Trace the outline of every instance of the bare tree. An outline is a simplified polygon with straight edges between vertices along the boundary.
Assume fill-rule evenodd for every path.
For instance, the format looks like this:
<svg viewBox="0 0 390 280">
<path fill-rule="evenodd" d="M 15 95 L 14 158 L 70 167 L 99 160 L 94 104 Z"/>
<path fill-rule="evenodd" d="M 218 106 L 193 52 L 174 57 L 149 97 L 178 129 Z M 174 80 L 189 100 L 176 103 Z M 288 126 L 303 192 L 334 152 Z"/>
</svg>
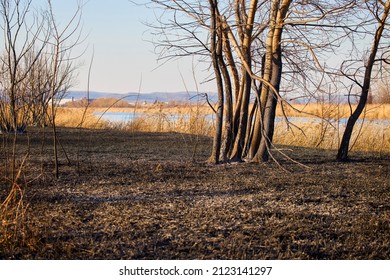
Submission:
<svg viewBox="0 0 390 280">
<path fill-rule="evenodd" d="M 54 161 L 55 165 L 54 172 L 57 179 L 59 175 L 58 158 L 58 149 L 57 145 L 58 141 L 57 134 L 57 130 L 55 120 L 57 103 L 67 91 L 70 86 L 73 71 L 75 66 L 73 64 L 75 57 L 72 56 L 72 51 L 76 46 L 82 42 L 81 38 L 82 34 L 81 26 L 82 6 L 81 2 L 78 3 L 78 7 L 64 27 L 61 28 L 57 22 L 56 19 L 51 0 L 48 0 L 48 15 L 50 36 L 48 44 L 50 48 L 50 58 L 48 62 L 50 74 L 49 94 L 51 103 L 50 106 L 51 109 L 50 114 L 51 123 L 53 131 L 53 141 Z"/>
<path fill-rule="evenodd" d="M 378 58 L 377 55 L 381 48 L 381 41 L 387 28 L 388 24 L 390 8 L 390 1 L 365 1 L 365 7 L 371 17 L 376 23 L 376 27 L 374 32 L 372 45 L 367 59 L 362 66 L 360 64 L 364 61 L 350 60 L 344 62 L 341 70 L 344 76 L 346 77 L 359 87 L 361 91 L 359 97 L 357 106 L 349 118 L 340 144 L 337 156 L 337 160 L 342 161 L 348 160 L 349 146 L 353 130 L 356 122 L 362 113 L 368 101 L 369 93 L 372 77 L 373 69 L 376 63 L 381 61 L 390 62 L 387 57 Z M 370 21 L 364 24 L 369 25 Z M 366 28 L 365 26 L 361 28 Z"/>
<path fill-rule="evenodd" d="M 212 67 L 218 95 L 216 115 L 217 119 L 211 162 L 240 161 L 246 160 L 258 162 L 268 160 L 273 143 L 276 109 L 278 104 L 283 107 L 292 105 L 282 96 L 288 91 L 300 91 L 302 96 L 314 96 L 321 87 L 330 80 L 328 76 L 334 73 L 326 68 L 326 63 L 320 63 L 320 57 L 335 51 L 355 30 L 355 26 L 348 25 L 348 14 L 354 10 L 357 2 L 353 0 L 320 1 L 278 0 L 234 0 L 222 3 L 217 1 L 191 1 L 166 0 L 152 2 L 164 10 L 159 20 L 158 30 L 164 35 L 158 39 L 156 45 L 161 58 L 176 58 L 186 55 L 197 55 Z"/>
<path fill-rule="evenodd" d="M 27 1 L 7 0 L 0 0 L 0 11 L 3 22 L 2 27 L 4 34 L 4 52 L 1 57 L 2 68 L 1 71 L 1 86 L 2 104 L 0 109 L 1 121 L 1 130 L 7 132 L 23 132 L 26 126 L 24 112 L 26 112 L 25 104 L 23 103 L 24 87 L 23 83 L 32 70 L 35 64 L 39 59 L 46 45 L 47 37 L 48 36 L 44 29 L 45 20 L 42 16 L 34 15 L 30 15 L 32 0 Z"/>
</svg>

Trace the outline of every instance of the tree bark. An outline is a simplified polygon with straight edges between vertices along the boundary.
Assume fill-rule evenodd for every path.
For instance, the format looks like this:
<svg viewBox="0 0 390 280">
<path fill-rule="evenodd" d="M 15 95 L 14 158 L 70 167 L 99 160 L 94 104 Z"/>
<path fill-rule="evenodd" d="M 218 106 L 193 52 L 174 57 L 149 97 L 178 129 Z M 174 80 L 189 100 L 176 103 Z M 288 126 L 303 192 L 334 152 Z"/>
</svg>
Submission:
<svg viewBox="0 0 390 280">
<path fill-rule="evenodd" d="M 239 162 L 242 161 L 243 154 L 246 137 L 249 107 L 250 95 L 252 79 L 250 75 L 247 71 L 245 67 L 242 67 L 242 72 L 243 72 L 241 85 L 242 89 L 242 95 L 240 101 L 241 103 L 239 108 L 240 112 L 237 134 L 232 151 L 231 156 L 231 161 Z M 252 62 L 251 49 L 253 28 L 254 22 L 257 6 L 258 0 L 251 0 L 248 15 L 245 15 L 246 19 L 241 50 L 242 50 L 243 58 L 248 66 L 251 67 Z"/>
<path fill-rule="evenodd" d="M 220 162 L 220 155 L 222 140 L 223 117 L 224 97 L 224 93 L 223 84 L 219 61 L 221 55 L 222 49 L 221 28 L 218 22 L 218 18 L 217 5 L 216 0 L 209 0 L 211 14 L 210 41 L 210 48 L 212 60 L 217 86 L 218 94 L 218 98 L 216 118 L 216 129 L 214 137 L 213 144 L 212 153 L 208 161 L 208 162 L 216 164 Z"/>
<path fill-rule="evenodd" d="M 263 83 L 260 98 L 260 112 L 261 116 L 258 116 L 260 122 L 256 123 L 253 142 L 251 144 L 251 160 L 257 162 L 269 160 L 269 149 L 272 144 L 274 131 L 274 126 L 278 96 L 282 73 L 282 60 L 281 43 L 284 20 L 292 0 L 274 0 L 272 4 L 272 8 L 270 16 L 270 29 L 267 37 L 263 79 L 269 82 L 272 87 L 269 86 Z"/>
</svg>

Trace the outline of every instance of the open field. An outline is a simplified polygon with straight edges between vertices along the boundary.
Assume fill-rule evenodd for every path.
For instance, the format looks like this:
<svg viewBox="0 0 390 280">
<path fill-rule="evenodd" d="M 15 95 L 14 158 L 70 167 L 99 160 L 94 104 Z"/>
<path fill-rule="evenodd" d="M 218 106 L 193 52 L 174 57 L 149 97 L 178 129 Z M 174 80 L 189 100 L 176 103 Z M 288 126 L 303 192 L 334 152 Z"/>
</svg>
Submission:
<svg viewBox="0 0 390 280">
<path fill-rule="evenodd" d="M 31 128 L 27 134 L 18 136 L 17 147 L 18 159 L 28 152 L 28 158 L 20 181 L 28 207 L 25 214 L 24 231 L 18 238 L 4 242 L 9 225 L 3 219 L 0 240 L 0 259 L 389 259 L 390 252 L 390 153 L 352 153 L 352 161 L 348 163 L 334 162 L 335 152 L 322 149 L 301 148 L 294 146 L 277 146 L 303 166 L 291 161 L 274 152 L 284 170 L 275 163 L 255 164 L 209 165 L 205 162 L 210 153 L 211 139 L 207 137 L 175 133 L 149 133 L 101 129 L 97 130 L 59 128 L 60 149 L 60 179 L 54 180 L 53 173 L 51 134 L 46 130 L 45 142 L 42 146 L 43 131 Z M 3 137 L 1 160 L 1 174 L 5 174 L 4 170 L 9 147 Z M 2 202 L 9 191 L 4 177 L 1 181 L 0 196 Z"/>
</svg>

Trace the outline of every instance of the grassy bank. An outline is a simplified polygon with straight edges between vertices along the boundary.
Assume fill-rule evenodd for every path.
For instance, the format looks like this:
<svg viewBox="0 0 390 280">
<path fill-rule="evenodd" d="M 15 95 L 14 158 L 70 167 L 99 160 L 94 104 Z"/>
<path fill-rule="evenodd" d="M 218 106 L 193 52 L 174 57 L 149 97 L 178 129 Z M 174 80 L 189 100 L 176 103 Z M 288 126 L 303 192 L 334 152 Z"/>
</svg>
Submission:
<svg viewBox="0 0 390 280">
<path fill-rule="evenodd" d="M 286 172 L 275 164 L 208 165 L 204 163 L 210 153 L 211 139 L 190 134 L 133 132 L 120 130 L 59 128 L 59 138 L 62 148 L 59 154 L 61 176 L 56 181 L 52 175 L 53 171 L 51 137 L 44 138 L 41 130 L 32 128 L 17 139 L 18 158 L 29 152 L 29 158 L 22 176 L 25 200 L 27 205 L 22 235 L 8 243 L 2 242 L 9 226 L 3 222 L 0 239 L 0 259 L 388 259 L 390 252 L 390 191 L 390 154 L 352 153 L 355 162 L 339 163 L 334 161 L 334 153 L 327 150 L 285 146 L 277 146 L 285 153 L 305 166 L 299 165 L 275 153 Z M 2 186 L 0 196 L 3 202 L 8 189 Z M 3 186 L 7 183 L 1 180 Z"/>
</svg>

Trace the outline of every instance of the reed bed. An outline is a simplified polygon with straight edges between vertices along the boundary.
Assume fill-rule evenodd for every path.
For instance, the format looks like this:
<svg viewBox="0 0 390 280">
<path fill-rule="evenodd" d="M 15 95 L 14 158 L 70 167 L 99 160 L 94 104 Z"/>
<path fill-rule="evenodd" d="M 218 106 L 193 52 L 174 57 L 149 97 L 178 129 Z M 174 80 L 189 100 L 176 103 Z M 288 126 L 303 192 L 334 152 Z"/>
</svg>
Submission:
<svg viewBox="0 0 390 280">
<path fill-rule="evenodd" d="M 212 136 L 215 130 L 214 121 L 212 111 L 208 106 L 186 105 L 169 106 L 157 104 L 148 106 L 141 105 L 134 108 L 111 108 L 107 109 L 97 108 L 59 108 L 56 119 L 57 125 L 67 127 L 102 128 L 110 128 L 128 131 L 151 132 L 174 132 L 207 136 Z M 289 107 L 284 112 L 289 118 L 284 119 L 284 115 L 279 107 L 277 115 L 283 119 L 277 122 L 275 132 L 275 143 L 277 144 L 328 149 L 337 149 L 340 142 L 345 124 L 345 118 L 349 116 L 349 105 L 325 104 L 310 104 L 308 105 L 295 105 L 295 110 Z M 390 103 L 381 105 L 367 105 L 363 118 L 356 124 L 351 143 L 354 151 L 390 152 L 390 125 L 388 121 L 390 117 Z M 97 112 L 108 112 L 129 113 L 129 120 L 121 122 L 109 122 L 98 116 Z M 140 116 L 134 118 L 135 114 L 141 114 Z M 303 118 L 297 121 L 294 117 Z"/>
<path fill-rule="evenodd" d="M 214 123 L 206 108 L 201 108 L 196 106 L 192 106 L 176 108 L 172 107 L 168 108 L 154 106 L 152 107 L 141 107 L 137 109 L 121 108 L 87 108 L 59 108 L 56 117 L 56 122 L 57 126 L 68 127 L 77 127 L 98 129 L 101 128 L 110 128 L 128 131 L 149 132 L 178 132 L 182 133 L 209 136 L 213 134 L 214 128 Z M 108 121 L 104 119 L 104 114 L 113 112 L 120 113 L 128 113 L 130 119 L 117 122 Z M 142 113 L 142 117 L 135 117 L 132 115 Z"/>
<path fill-rule="evenodd" d="M 337 119 L 348 118 L 356 107 L 356 105 L 349 106 L 348 104 L 330 104 L 317 103 L 313 104 L 293 104 L 289 106 L 284 105 L 284 107 L 278 106 L 277 111 L 277 116 L 282 116 L 286 115 L 290 117 L 309 117 L 329 119 Z M 372 120 L 390 120 L 390 104 L 367 104 L 363 114 L 362 113 L 361 119 Z"/>
<path fill-rule="evenodd" d="M 214 122 L 205 115 L 186 114 L 180 115 L 174 115 L 166 113 L 162 114 L 160 113 L 158 114 L 151 114 L 145 117 L 140 117 L 126 123 L 116 124 L 111 124 L 115 128 L 119 128 L 130 131 L 153 132 L 174 132 L 190 134 L 209 136 L 213 135 L 214 129 Z"/>
<path fill-rule="evenodd" d="M 97 117 L 93 114 L 93 110 L 89 108 L 58 108 L 56 112 L 56 116 L 55 120 L 57 126 L 68 127 L 91 128 L 107 128 L 108 124 Z"/>
<path fill-rule="evenodd" d="M 330 122 L 322 120 L 314 119 L 310 121 L 303 123 L 296 122 L 288 124 L 284 121 L 277 124 L 275 131 L 275 143 L 278 144 L 313 148 L 332 149 L 337 149 L 342 137 L 345 125 L 341 124 L 337 121 Z M 364 121 L 366 122 L 356 124 L 351 141 L 351 149 L 357 151 L 386 152 L 390 152 L 390 124 L 385 122 L 381 123 L 374 121 Z"/>
</svg>

